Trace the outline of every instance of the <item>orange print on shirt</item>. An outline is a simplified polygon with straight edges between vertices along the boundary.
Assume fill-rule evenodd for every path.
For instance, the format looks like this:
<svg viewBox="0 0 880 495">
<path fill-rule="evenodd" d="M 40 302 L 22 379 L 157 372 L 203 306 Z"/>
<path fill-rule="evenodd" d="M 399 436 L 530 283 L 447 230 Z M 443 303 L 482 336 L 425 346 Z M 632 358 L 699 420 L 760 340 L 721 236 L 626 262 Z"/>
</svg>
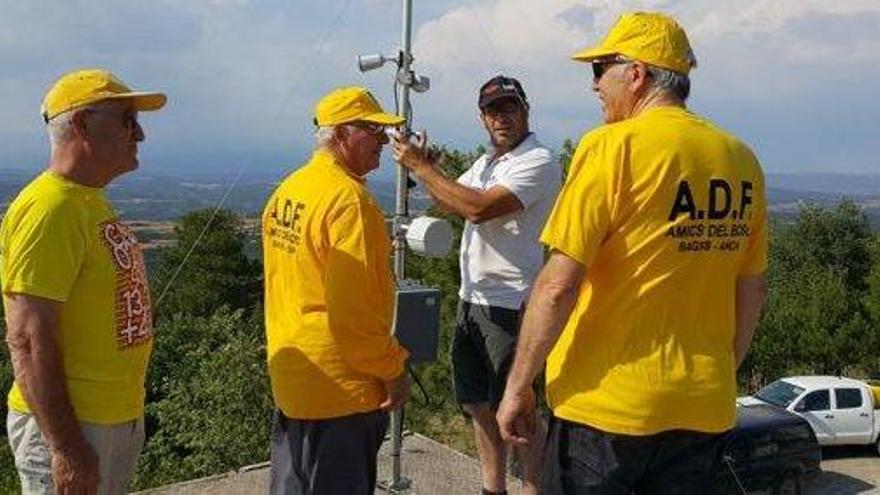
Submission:
<svg viewBox="0 0 880 495">
<path fill-rule="evenodd" d="M 133 231 L 117 220 L 111 220 L 101 225 L 103 239 L 109 250 L 116 269 L 116 335 L 118 348 L 123 349 L 150 341 L 152 337 L 152 320 L 150 295 L 144 259 L 139 243 Z"/>
</svg>

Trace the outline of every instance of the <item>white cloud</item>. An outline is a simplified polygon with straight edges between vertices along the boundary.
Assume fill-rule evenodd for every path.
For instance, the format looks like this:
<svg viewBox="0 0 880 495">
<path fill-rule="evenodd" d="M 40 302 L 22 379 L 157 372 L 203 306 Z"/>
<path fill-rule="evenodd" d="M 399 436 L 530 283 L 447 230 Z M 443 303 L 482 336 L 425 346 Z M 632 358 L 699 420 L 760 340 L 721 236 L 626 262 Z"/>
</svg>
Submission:
<svg viewBox="0 0 880 495">
<path fill-rule="evenodd" d="M 38 105 L 46 89 L 60 74 L 78 67 L 107 67 L 132 85 L 167 91 L 171 103 L 159 115 L 145 117 L 159 138 L 150 141 L 189 147 L 196 141 L 205 146 L 272 147 L 311 143 L 309 121 L 315 99 L 332 86 L 362 81 L 354 69 L 355 37 L 364 29 L 357 24 L 383 15 L 382 10 L 363 8 L 358 1 L 350 1 L 348 11 L 342 11 L 342 1 L 327 9 L 311 5 L 281 5 L 271 8 L 242 0 L 193 0 L 117 1 L 111 10 L 99 0 L 74 0 L 60 4 L 41 0 L 30 2 L 0 1 L 0 59 L 5 60 L 0 70 L 0 88 L 10 89 L 0 95 L 0 104 L 15 117 L 0 119 L 0 132 L 15 133 L 34 132 Z"/>
<path fill-rule="evenodd" d="M 858 21 L 871 14 L 880 21 L 880 2 L 873 0 L 751 0 L 718 2 L 682 0 L 635 1 L 623 0 L 590 1 L 574 0 L 486 0 L 454 8 L 418 28 L 415 49 L 421 67 L 436 76 L 436 88 L 445 116 L 437 120 L 447 126 L 473 112 L 473 97 L 464 99 L 465 110 L 456 110 L 448 101 L 462 101 L 461 95 L 473 95 L 480 82 L 501 69 L 523 79 L 527 89 L 541 104 L 553 109 L 553 119 L 544 119 L 543 124 L 567 135 L 576 134 L 583 126 L 595 124 L 598 117 L 595 105 L 584 94 L 589 82 L 584 68 L 567 60 L 572 51 L 600 40 L 621 12 L 635 10 L 661 10 L 673 14 L 688 31 L 701 65 L 693 74 L 696 94 L 707 100 L 727 98 L 772 102 L 779 98 L 789 98 L 821 92 L 834 76 L 826 67 L 845 69 L 867 62 L 869 72 L 880 77 L 880 37 L 876 32 L 876 22 Z M 573 108 L 580 117 L 558 115 L 565 108 Z M 836 24 L 838 36 L 829 35 L 827 27 Z M 769 80 L 754 84 L 764 74 Z"/>
<path fill-rule="evenodd" d="M 432 91 L 412 96 L 417 127 L 427 127 L 443 143 L 465 148 L 485 139 L 476 112 L 476 90 L 482 82 L 501 71 L 522 79 L 533 106 L 532 121 L 541 136 L 552 145 L 599 123 L 598 107 L 590 94 L 588 68 L 569 60 L 570 53 L 600 39 L 623 10 L 663 10 L 676 16 L 689 32 L 701 65 L 694 73 L 694 106 L 732 124 L 732 131 L 760 137 L 783 158 L 790 141 L 774 144 L 770 126 L 788 126 L 805 136 L 805 146 L 819 156 L 840 154 L 820 144 L 825 119 L 842 107 L 862 113 L 859 121 L 877 126 L 864 115 L 878 111 L 873 82 L 880 78 L 880 0 L 650 0 L 435 0 L 415 3 L 414 52 L 417 70 L 432 77 Z M 0 0 L 0 107 L 0 159 L 30 151 L 41 158 L 46 150 L 36 110 L 46 88 L 60 73 L 81 66 L 108 66 L 133 85 L 168 92 L 171 104 L 159 114 L 146 117 L 149 149 L 182 150 L 193 156 L 204 150 L 304 151 L 311 147 L 310 120 L 313 103 L 327 90 L 337 85 L 358 83 L 370 86 L 387 106 L 391 104 L 391 68 L 360 75 L 353 66 L 356 53 L 395 51 L 400 40 L 400 0 L 337 0 L 333 2 L 255 2 L 251 0 L 115 0 L 111 10 L 103 0 L 33 1 Z M 843 133 L 842 147 L 868 150 L 872 145 L 863 136 L 877 133 Z M 793 121 L 791 109 L 803 106 L 823 119 Z"/>
<path fill-rule="evenodd" d="M 814 14 L 851 16 L 871 12 L 880 12 L 880 4 L 875 0 L 836 0 L 832 2 L 824 0 L 752 0 L 743 2 L 719 2 L 714 4 L 711 10 L 704 12 L 699 23 L 691 29 L 696 36 L 718 37 L 731 33 L 738 33 L 742 34 L 775 32 L 783 27 L 788 21 Z"/>
<path fill-rule="evenodd" d="M 476 64 L 509 67 L 536 68 L 543 66 L 548 58 L 559 58 L 561 49 L 572 47 L 580 32 L 557 17 L 565 11 L 570 1 L 553 1 L 537 2 L 526 0 L 510 0 L 456 9 L 437 19 L 419 27 L 415 48 L 423 60 L 441 69 L 456 69 Z"/>
<path fill-rule="evenodd" d="M 599 41 L 621 12 L 629 10 L 651 10 L 661 8 L 670 12 L 685 26 L 697 51 L 712 55 L 713 50 L 758 41 L 766 42 L 763 55 L 779 57 L 796 62 L 814 60 L 840 65 L 868 59 L 880 61 L 879 39 L 873 26 L 861 25 L 862 30 L 870 30 L 870 38 L 857 42 L 847 39 L 830 39 L 822 34 L 822 20 L 856 23 L 859 18 L 871 13 L 880 14 L 880 3 L 876 0 L 760 0 L 713 2 L 659 0 L 642 2 L 615 0 L 586 2 L 577 0 L 492 0 L 453 9 L 419 28 L 415 47 L 424 63 L 441 72 L 477 72 L 476 67 L 492 66 L 527 70 L 544 69 L 563 59 L 576 48 Z M 813 19 L 817 25 L 807 33 L 791 28 L 798 20 Z M 586 23 L 579 25 L 568 20 L 566 15 L 576 11 Z M 756 54 L 744 51 L 739 58 L 748 58 Z"/>
</svg>

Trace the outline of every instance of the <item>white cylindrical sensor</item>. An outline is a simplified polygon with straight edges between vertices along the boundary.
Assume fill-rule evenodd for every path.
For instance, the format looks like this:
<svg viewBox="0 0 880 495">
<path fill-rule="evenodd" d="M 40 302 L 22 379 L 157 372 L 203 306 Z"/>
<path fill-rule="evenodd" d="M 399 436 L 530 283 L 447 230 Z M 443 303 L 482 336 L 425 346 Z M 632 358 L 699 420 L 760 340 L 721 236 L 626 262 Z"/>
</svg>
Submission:
<svg viewBox="0 0 880 495">
<path fill-rule="evenodd" d="M 409 224 L 406 233 L 407 244 L 413 251 L 419 254 L 431 257 L 443 257 L 448 253 L 451 247 L 453 236 L 452 226 L 445 220 L 437 218 L 423 216 L 413 219 Z"/>
</svg>

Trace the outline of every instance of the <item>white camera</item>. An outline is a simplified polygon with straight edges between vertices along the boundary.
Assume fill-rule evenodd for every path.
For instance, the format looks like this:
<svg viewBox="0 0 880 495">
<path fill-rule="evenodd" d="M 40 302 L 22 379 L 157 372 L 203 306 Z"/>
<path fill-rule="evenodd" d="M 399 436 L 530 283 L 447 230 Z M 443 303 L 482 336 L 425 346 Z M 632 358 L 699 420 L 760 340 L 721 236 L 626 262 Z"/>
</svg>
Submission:
<svg viewBox="0 0 880 495">
<path fill-rule="evenodd" d="M 401 139 L 404 135 L 404 130 L 400 128 L 394 127 L 385 127 L 384 130 L 389 139 Z M 409 142 L 417 145 L 424 140 L 424 131 L 417 132 L 413 132 L 409 131 L 405 133 Z"/>
<path fill-rule="evenodd" d="M 400 129 L 395 127 L 384 127 L 384 129 L 383 129 L 385 133 L 389 139 L 394 139 L 399 137 L 402 133 Z"/>
</svg>

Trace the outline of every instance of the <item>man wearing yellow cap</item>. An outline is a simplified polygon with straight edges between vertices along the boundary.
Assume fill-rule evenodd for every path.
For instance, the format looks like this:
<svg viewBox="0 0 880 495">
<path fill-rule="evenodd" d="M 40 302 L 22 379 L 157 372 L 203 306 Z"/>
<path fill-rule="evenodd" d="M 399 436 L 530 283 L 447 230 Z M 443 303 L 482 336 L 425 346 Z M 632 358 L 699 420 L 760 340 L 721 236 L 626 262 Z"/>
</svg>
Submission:
<svg viewBox="0 0 880 495">
<path fill-rule="evenodd" d="M 269 372 L 276 409 L 271 448 L 270 491 L 276 494 L 373 494 L 376 481 L 376 457 L 387 427 L 389 411 L 402 405 L 409 396 L 409 382 L 404 366 L 408 353 L 390 333 L 394 285 L 389 265 L 390 241 L 382 212 L 365 186 L 365 175 L 379 166 L 382 148 L 388 141 L 383 128 L 402 124 L 404 119 L 383 112 L 375 98 L 364 88 L 348 87 L 334 90 L 318 102 L 315 111 L 317 149 L 306 164 L 283 180 L 270 198 L 262 217 L 265 281 L 265 310 Z"/>
<path fill-rule="evenodd" d="M 52 146 L 48 169 L 27 185 L 10 205 L 0 227 L 0 265 L 7 326 L 7 338 L 16 378 L 8 397 L 7 431 L 24 493 L 126 493 L 144 439 L 143 420 L 146 369 L 152 346 L 152 322 L 150 296 L 143 256 L 134 233 L 122 223 L 105 196 L 104 187 L 116 177 L 137 168 L 137 146 L 145 137 L 137 118 L 139 111 L 159 110 L 167 99 L 162 93 L 133 91 L 107 70 L 91 69 L 72 72 L 61 77 L 43 98 L 42 114 Z"/>
<path fill-rule="evenodd" d="M 554 417 L 547 445 L 543 483 L 546 493 L 708 493 L 719 456 L 721 435 L 735 424 L 736 369 L 747 352 L 763 300 L 767 242 L 767 226 L 763 174 L 755 156 L 742 142 L 685 108 L 690 86 L 688 73 L 696 63 L 685 32 L 673 19 L 657 13 L 624 14 L 601 44 L 573 56 L 592 65 L 593 89 L 598 95 L 607 124 L 584 135 L 571 161 L 568 179 L 540 238 L 552 254 L 537 279 L 522 327 L 516 358 L 497 417 L 505 439 L 522 444 L 532 428 L 534 400 L 530 385 L 546 358 L 547 395 Z"/>
</svg>

